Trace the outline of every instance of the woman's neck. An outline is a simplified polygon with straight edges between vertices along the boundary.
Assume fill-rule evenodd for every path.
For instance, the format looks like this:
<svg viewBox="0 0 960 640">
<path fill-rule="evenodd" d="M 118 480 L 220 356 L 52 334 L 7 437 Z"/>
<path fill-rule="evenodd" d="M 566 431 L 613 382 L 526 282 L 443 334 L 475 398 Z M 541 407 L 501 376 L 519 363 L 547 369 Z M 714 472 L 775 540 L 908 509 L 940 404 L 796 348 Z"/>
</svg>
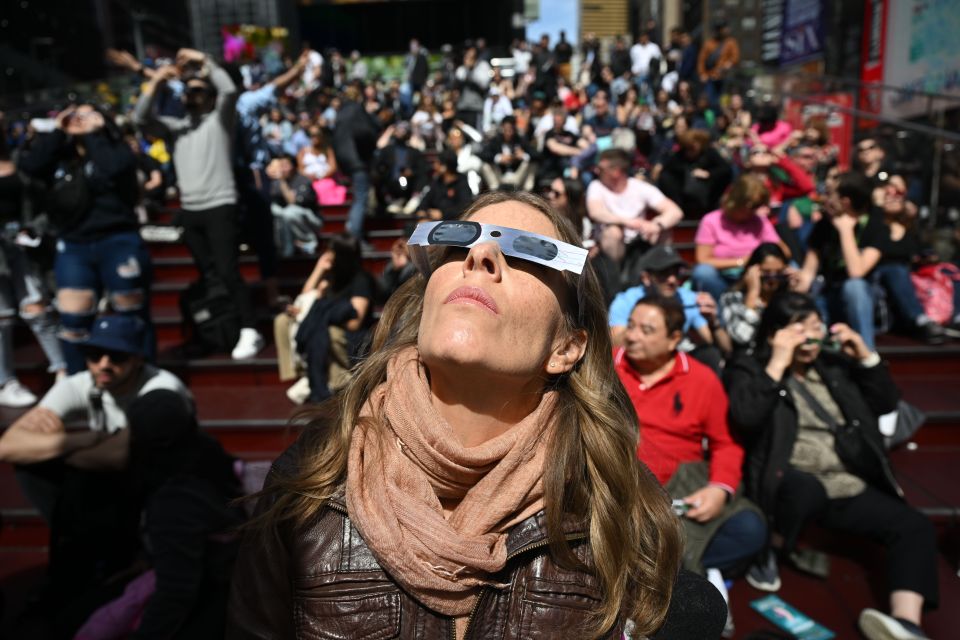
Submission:
<svg viewBox="0 0 960 640">
<path fill-rule="evenodd" d="M 809 369 L 811 365 L 810 363 L 796 362 L 796 361 L 791 364 L 790 370 L 791 374 L 800 379 L 805 378 Z"/>
<path fill-rule="evenodd" d="M 448 372 L 436 368 L 430 372 L 430 386 L 433 405 L 442 418 L 446 420 L 462 445 L 468 448 L 478 446 L 504 433 L 535 410 L 541 400 L 544 382 L 543 378 L 533 378 L 525 381 L 499 375 L 463 376 L 463 367 L 455 367 Z"/>
<path fill-rule="evenodd" d="M 675 364 L 675 352 L 671 352 L 661 358 L 649 360 L 629 360 L 631 366 L 637 373 L 640 377 L 644 385 L 649 387 L 663 379 L 673 368 Z"/>
</svg>

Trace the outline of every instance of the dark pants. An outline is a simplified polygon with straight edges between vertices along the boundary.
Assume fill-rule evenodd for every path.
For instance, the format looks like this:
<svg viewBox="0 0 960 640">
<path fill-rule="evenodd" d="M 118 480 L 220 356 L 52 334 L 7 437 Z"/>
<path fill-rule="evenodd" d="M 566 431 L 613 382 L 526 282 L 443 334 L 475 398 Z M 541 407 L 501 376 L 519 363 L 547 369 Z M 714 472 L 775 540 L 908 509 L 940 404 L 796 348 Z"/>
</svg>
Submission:
<svg viewBox="0 0 960 640">
<path fill-rule="evenodd" d="M 746 566 L 758 554 L 763 550 L 767 542 L 767 534 L 766 521 L 755 511 L 741 511 L 722 524 L 711 539 L 702 557 L 702 563 L 705 568 L 716 568 L 722 571 L 729 571 Z"/>
<path fill-rule="evenodd" d="M 243 237 L 248 240 L 258 257 L 261 279 L 267 279 L 277 276 L 277 249 L 274 240 L 273 222 L 266 176 L 260 171 L 261 186 L 259 187 L 252 171 L 238 172 L 237 179 L 238 193 L 242 208 L 242 217 Z"/>
<path fill-rule="evenodd" d="M 60 600 L 71 597 L 85 589 L 99 584 L 131 563 L 139 549 L 139 506 L 128 475 L 124 472 L 95 472 L 76 469 L 57 459 L 37 464 L 16 466 L 15 472 L 22 491 L 47 520 L 51 528 L 48 576 L 50 597 Z"/>
<path fill-rule="evenodd" d="M 864 492 L 852 498 L 829 499 L 821 483 L 810 474 L 789 468 L 785 474 L 778 489 L 775 519 L 779 532 L 785 537 L 785 551 L 793 549 L 805 523 L 814 520 L 826 528 L 865 536 L 884 545 L 887 553 L 887 567 L 888 591 L 905 590 L 917 593 L 923 596 L 927 608 L 935 607 L 939 598 L 936 563 L 936 541 L 933 526 L 927 518 L 901 500 L 868 486 Z"/>
<path fill-rule="evenodd" d="M 248 288 L 240 273 L 238 259 L 236 205 L 224 205 L 219 207 L 198 211 L 182 210 L 175 223 L 184 229 L 183 238 L 191 253 L 203 279 L 217 278 L 225 285 L 236 302 L 243 327 L 255 327 L 255 317 Z"/>
</svg>

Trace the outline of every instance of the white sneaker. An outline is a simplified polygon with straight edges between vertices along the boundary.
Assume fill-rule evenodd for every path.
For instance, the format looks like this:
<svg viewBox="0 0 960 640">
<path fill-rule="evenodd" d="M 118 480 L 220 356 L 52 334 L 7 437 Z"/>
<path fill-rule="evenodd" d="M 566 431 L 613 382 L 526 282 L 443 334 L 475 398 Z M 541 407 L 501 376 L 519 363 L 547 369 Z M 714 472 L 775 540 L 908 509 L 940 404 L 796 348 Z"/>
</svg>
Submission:
<svg viewBox="0 0 960 640">
<path fill-rule="evenodd" d="M 16 408 L 22 408 L 30 406 L 38 402 L 39 398 L 22 385 L 16 378 L 10 380 L 0 388 L 0 406 Z"/>
<path fill-rule="evenodd" d="M 264 346 L 264 340 L 262 336 L 256 329 L 250 328 L 242 328 L 238 341 L 231 354 L 233 360 L 243 360 L 253 358 Z"/>
<path fill-rule="evenodd" d="M 859 617 L 858 625 L 862 633 L 870 640 L 929 640 L 928 636 L 916 625 L 908 621 L 891 616 L 871 608 L 867 608 L 862 611 Z"/>
</svg>

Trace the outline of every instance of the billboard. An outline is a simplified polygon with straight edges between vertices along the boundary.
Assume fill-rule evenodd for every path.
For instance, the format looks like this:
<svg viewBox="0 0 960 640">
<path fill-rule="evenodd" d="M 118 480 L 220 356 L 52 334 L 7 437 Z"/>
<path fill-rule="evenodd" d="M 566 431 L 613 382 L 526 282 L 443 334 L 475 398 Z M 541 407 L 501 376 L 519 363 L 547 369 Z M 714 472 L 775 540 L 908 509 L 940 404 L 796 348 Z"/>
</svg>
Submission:
<svg viewBox="0 0 960 640">
<path fill-rule="evenodd" d="M 822 56 L 825 17 L 825 5 L 823 0 L 787 0 L 784 4 L 783 11 L 782 34 L 780 53 L 780 65 L 785 66 L 805 62 Z"/>
<path fill-rule="evenodd" d="M 865 84 L 882 84 L 884 80 L 884 63 L 887 28 L 887 0 L 866 0 L 864 8 L 864 22 L 862 42 L 861 81 Z M 882 110 L 883 94 L 882 89 L 861 88 L 859 108 L 863 111 L 874 114 L 880 114 Z M 858 123 L 861 128 L 876 127 L 878 121 L 861 118 Z"/>
<path fill-rule="evenodd" d="M 909 89 L 960 96 L 960 14 L 955 0 L 899 0 L 888 3 L 886 38 L 883 71 L 885 83 Z M 929 106 L 927 98 L 907 93 L 887 92 L 883 99 L 882 114 L 889 117 L 908 118 L 925 114 Z M 943 108 L 944 102 L 935 102 L 936 107 Z"/>
</svg>

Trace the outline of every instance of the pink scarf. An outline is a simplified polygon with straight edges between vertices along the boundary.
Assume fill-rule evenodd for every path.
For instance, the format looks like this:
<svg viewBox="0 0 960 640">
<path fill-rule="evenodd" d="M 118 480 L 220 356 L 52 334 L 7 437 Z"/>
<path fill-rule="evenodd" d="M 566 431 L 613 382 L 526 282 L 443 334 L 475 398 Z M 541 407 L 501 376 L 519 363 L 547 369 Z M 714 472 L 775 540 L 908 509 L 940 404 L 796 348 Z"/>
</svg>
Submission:
<svg viewBox="0 0 960 640">
<path fill-rule="evenodd" d="M 366 419 L 354 429 L 349 455 L 346 489 L 348 513 L 378 561 L 400 585 L 430 609 L 449 616 L 468 616 L 477 587 L 496 584 L 489 577 L 505 567 L 507 531 L 514 525 L 543 509 L 543 472 L 549 419 L 556 401 L 555 392 L 547 392 L 536 409 L 507 432 L 474 448 L 462 447 L 449 424 L 435 411 L 426 375 L 414 346 L 398 354 L 388 365 L 387 380 L 375 390 L 361 415 Z M 460 500 L 448 518 L 444 516 L 441 499 Z"/>
</svg>

